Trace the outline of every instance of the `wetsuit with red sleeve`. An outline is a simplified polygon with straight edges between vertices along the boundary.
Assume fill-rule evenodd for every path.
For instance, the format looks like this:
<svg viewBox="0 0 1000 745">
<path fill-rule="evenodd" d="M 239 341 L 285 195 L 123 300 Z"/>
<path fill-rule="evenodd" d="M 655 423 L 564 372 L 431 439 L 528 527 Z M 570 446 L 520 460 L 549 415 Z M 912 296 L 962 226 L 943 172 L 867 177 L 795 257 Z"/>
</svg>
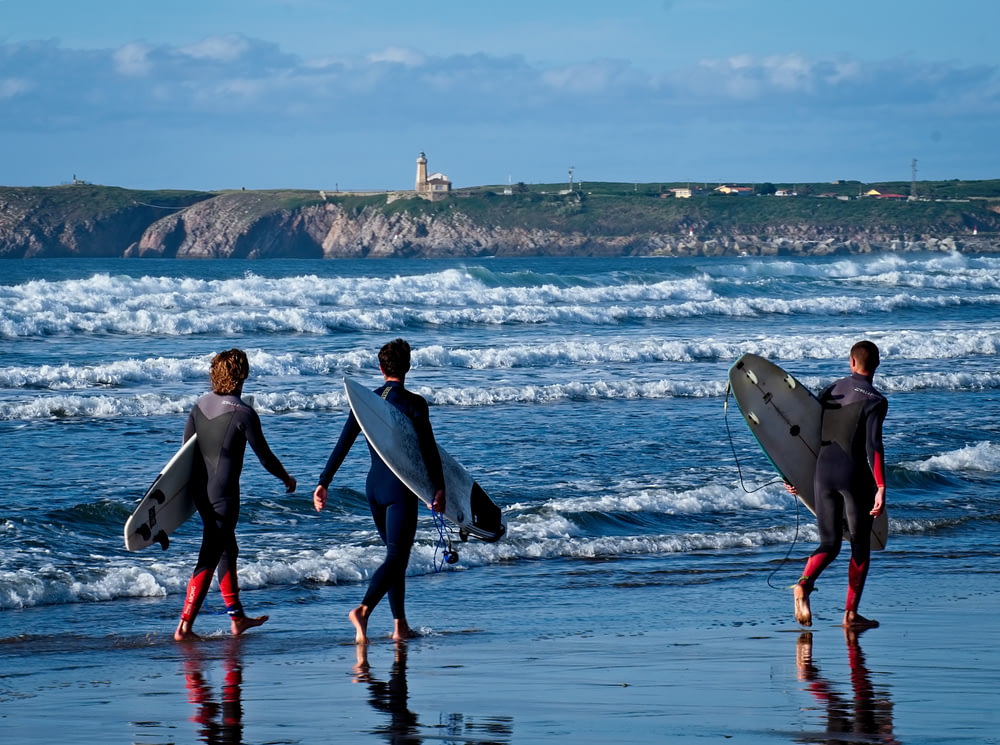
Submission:
<svg viewBox="0 0 1000 745">
<path fill-rule="evenodd" d="M 819 399 L 823 407 L 821 444 L 814 480 L 815 507 L 820 543 L 809 559 L 799 583 L 809 593 L 821 573 L 837 556 L 841 547 L 845 521 L 850 538 L 852 555 L 848 573 L 848 588 L 845 610 L 857 611 L 868 572 L 871 548 L 872 510 L 877 489 L 885 486 L 885 463 L 882 429 L 888 406 L 886 398 L 874 388 L 871 377 L 856 372 L 830 385 L 820 393 Z"/>
<path fill-rule="evenodd" d="M 291 478 L 265 441 L 258 413 L 237 396 L 208 393 L 200 398 L 190 414 L 185 427 L 185 441 L 196 433 L 200 458 L 196 457 L 191 482 L 195 486 L 195 502 L 203 522 L 203 538 L 196 567 L 188 586 L 181 619 L 193 621 L 210 587 L 213 572 L 217 569 L 221 593 L 229 614 L 238 617 L 245 615 L 240 601 L 236 567 L 238 549 L 235 532 L 240 510 L 240 478 L 247 443 L 251 447 L 263 466 L 272 474 L 287 483 Z"/>
</svg>

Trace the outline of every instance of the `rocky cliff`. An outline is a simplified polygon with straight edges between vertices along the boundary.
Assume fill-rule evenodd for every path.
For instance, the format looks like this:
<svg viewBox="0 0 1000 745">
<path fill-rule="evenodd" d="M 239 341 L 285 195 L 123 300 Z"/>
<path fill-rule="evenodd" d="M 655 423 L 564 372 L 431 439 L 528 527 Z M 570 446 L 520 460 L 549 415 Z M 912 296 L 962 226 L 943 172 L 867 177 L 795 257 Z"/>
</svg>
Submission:
<svg viewBox="0 0 1000 745">
<path fill-rule="evenodd" d="M 881 250 L 959 250 L 977 252 L 1000 251 L 1000 215 L 973 205 L 915 213 L 907 211 L 905 223 L 865 214 L 866 207 L 833 207 L 818 217 L 813 203 L 765 198 L 734 214 L 724 198 L 680 205 L 687 200 L 650 200 L 637 210 L 636 201 L 594 200 L 587 202 L 578 197 L 522 200 L 498 197 L 456 197 L 435 205 L 415 198 L 387 205 L 385 196 L 328 198 L 315 192 L 235 192 L 216 194 L 193 192 L 139 192 L 91 185 L 28 189 L 0 188 L 0 258 L 57 256 L 199 258 L 337 258 L 506 256 L 731 255 L 860 253 Z M 768 206 L 781 202 L 780 213 Z"/>
</svg>

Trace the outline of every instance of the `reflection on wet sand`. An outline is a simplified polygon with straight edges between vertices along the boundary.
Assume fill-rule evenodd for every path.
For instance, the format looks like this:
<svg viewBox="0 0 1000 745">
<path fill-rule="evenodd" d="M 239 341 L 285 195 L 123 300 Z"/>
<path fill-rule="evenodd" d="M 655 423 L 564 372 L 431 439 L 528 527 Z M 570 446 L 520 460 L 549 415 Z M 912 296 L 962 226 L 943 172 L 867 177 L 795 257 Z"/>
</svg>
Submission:
<svg viewBox="0 0 1000 745">
<path fill-rule="evenodd" d="M 242 656 L 240 638 L 226 640 L 222 658 L 223 680 L 220 697 L 217 701 L 206 674 L 206 652 L 203 644 L 189 643 L 180 645 L 184 654 L 184 672 L 189 701 L 196 705 L 196 713 L 190 719 L 199 726 L 199 738 L 210 745 L 231 745 L 243 743 L 243 711 L 241 698 L 242 674 Z"/>
<path fill-rule="evenodd" d="M 512 719 L 508 717 L 471 717 L 460 714 L 448 714 L 441 722 L 430 725 L 420 725 L 418 714 L 409 709 L 407 679 L 407 643 L 397 641 L 388 681 L 382 681 L 372 675 L 368 657 L 368 645 L 356 645 L 357 654 L 353 680 L 357 683 L 367 683 L 369 690 L 369 702 L 375 710 L 388 715 L 388 722 L 373 729 L 371 733 L 382 735 L 387 742 L 395 744 L 416 745 L 424 741 L 420 731 L 422 726 L 433 729 L 433 734 L 425 735 L 435 741 L 452 738 L 456 738 L 470 745 L 489 745 L 509 742 L 512 734 Z"/>
<path fill-rule="evenodd" d="M 796 648 L 796 661 L 799 679 L 807 684 L 806 688 L 816 699 L 824 704 L 827 719 L 825 732 L 813 734 L 806 733 L 795 739 L 799 742 L 814 743 L 877 743 L 881 745 L 899 745 L 893 730 L 893 708 L 887 686 L 876 691 L 859 642 L 859 632 L 845 627 L 844 631 L 850 671 L 852 695 L 848 697 L 840 693 L 828 679 L 823 676 L 813 657 L 813 632 L 803 632 L 798 638 Z"/>
</svg>

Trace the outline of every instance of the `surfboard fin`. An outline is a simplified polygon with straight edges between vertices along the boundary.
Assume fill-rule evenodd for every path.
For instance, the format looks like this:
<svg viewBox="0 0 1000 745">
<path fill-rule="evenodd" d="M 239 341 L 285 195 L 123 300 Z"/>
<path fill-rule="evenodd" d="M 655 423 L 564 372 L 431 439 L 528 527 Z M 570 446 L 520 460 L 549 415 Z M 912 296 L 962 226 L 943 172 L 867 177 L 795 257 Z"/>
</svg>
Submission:
<svg viewBox="0 0 1000 745">
<path fill-rule="evenodd" d="M 158 543 L 165 552 L 169 546 L 169 537 L 165 531 L 161 530 L 154 536 L 154 541 Z"/>
</svg>

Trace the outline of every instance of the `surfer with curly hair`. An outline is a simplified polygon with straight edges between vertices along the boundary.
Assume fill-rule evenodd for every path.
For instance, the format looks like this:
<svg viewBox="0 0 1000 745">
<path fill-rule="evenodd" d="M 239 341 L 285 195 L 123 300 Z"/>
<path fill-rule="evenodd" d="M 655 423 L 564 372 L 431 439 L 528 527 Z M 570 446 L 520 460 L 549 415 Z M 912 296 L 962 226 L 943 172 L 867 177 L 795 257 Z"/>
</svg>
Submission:
<svg viewBox="0 0 1000 745">
<path fill-rule="evenodd" d="M 386 548 L 385 558 L 373 575 L 360 605 L 349 612 L 349 619 L 354 627 L 356 644 L 368 643 L 367 629 L 369 617 L 381 599 L 387 595 L 394 620 L 393 640 L 402 641 L 417 636 L 408 623 L 405 612 L 405 577 L 417 526 L 419 499 L 390 469 L 369 444 L 371 463 L 366 482 L 366 493 L 373 518 L 380 537 Z M 405 339 L 397 338 L 380 348 L 378 360 L 385 383 L 374 391 L 406 415 L 414 424 L 422 456 L 435 491 L 432 510 L 443 513 L 445 507 L 444 480 L 439 452 L 433 434 L 426 399 L 404 388 L 405 377 L 410 368 L 411 349 Z M 315 509 L 320 512 L 327 503 L 329 485 L 361 431 L 360 425 L 352 411 L 344 425 L 339 438 L 329 457 L 312 497 Z"/>
<path fill-rule="evenodd" d="M 189 414 L 184 435 L 185 442 L 196 434 L 199 453 L 195 460 L 191 481 L 196 505 L 203 522 L 203 536 L 197 563 L 188 585 L 180 621 L 173 637 L 178 641 L 197 639 L 192 626 L 210 587 L 213 573 L 217 571 L 220 590 L 230 618 L 232 634 L 237 635 L 268 620 L 268 616 L 248 617 L 240 603 L 237 573 L 238 546 L 235 533 L 240 507 L 240 479 L 246 447 L 248 443 L 266 470 L 281 480 L 290 494 L 296 489 L 296 482 L 271 450 L 263 434 L 260 419 L 255 410 L 241 398 L 244 383 L 250 374 L 247 355 L 241 349 L 230 349 L 216 355 L 211 361 L 210 374 L 212 391 L 201 396 Z"/>
<path fill-rule="evenodd" d="M 848 570 L 848 583 L 843 626 L 858 630 L 877 627 L 879 622 L 859 615 L 858 609 L 869 569 L 873 520 L 885 509 L 885 463 L 882 429 L 888 408 L 888 401 L 873 385 L 873 376 L 880 362 L 879 349 L 872 341 L 858 341 L 850 350 L 850 376 L 837 380 L 818 395 L 822 406 L 821 442 L 814 479 L 815 508 L 820 544 L 807 561 L 802 576 L 793 588 L 795 619 L 804 626 L 811 626 L 812 618 L 809 597 L 820 574 L 837 556 L 841 548 L 845 519 L 851 546 L 851 558 Z"/>
</svg>

